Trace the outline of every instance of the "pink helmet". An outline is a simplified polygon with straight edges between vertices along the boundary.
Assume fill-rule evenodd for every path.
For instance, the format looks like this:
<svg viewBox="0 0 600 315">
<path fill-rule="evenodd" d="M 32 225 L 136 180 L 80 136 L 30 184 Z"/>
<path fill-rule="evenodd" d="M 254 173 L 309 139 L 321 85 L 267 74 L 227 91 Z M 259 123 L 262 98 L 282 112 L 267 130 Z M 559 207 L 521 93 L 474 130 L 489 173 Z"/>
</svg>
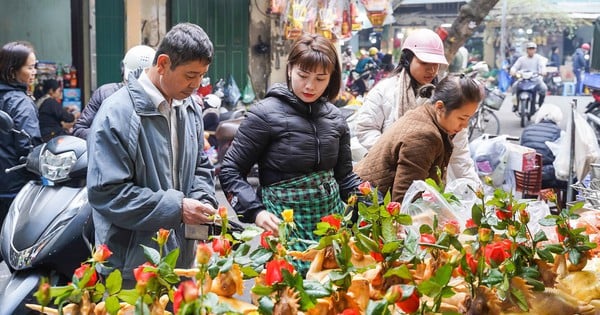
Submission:
<svg viewBox="0 0 600 315">
<path fill-rule="evenodd" d="M 424 62 L 430 63 L 449 65 L 445 57 L 443 42 L 442 41 L 438 34 L 428 29 L 420 29 L 411 33 L 406 39 L 402 48 L 402 50 L 407 49 L 413 52 L 418 59 Z"/>
<path fill-rule="evenodd" d="M 590 49 L 590 45 L 587 43 L 583 43 L 581 46 L 582 49 L 585 50 L 589 51 Z"/>
</svg>

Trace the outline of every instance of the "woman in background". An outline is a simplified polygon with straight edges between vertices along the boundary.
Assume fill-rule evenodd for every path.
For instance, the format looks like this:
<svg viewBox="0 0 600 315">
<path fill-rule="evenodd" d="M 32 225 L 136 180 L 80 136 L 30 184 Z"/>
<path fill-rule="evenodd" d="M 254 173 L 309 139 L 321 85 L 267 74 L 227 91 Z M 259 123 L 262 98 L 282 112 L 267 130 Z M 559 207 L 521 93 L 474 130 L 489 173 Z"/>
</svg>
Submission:
<svg viewBox="0 0 600 315">
<path fill-rule="evenodd" d="M 78 115 L 76 116 L 77 109 L 74 105 L 64 109 L 60 102 L 62 96 L 62 89 L 57 80 L 53 79 L 44 80 L 43 87 L 44 95 L 39 101 L 39 117 L 40 131 L 42 136 L 42 140 L 46 142 L 55 137 L 61 135 L 70 134 L 67 130 L 71 128 Z"/>
</svg>

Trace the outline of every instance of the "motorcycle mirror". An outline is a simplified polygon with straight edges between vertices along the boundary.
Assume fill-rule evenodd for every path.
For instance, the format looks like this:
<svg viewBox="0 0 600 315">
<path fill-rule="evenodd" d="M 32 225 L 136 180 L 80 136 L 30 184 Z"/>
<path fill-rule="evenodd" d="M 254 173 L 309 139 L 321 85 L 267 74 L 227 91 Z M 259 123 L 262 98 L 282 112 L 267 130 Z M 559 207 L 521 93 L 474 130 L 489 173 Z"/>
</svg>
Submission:
<svg viewBox="0 0 600 315">
<path fill-rule="evenodd" d="M 10 115 L 4 111 L 0 110 L 0 132 L 7 133 L 9 133 L 12 129 L 13 131 L 14 124 L 12 119 Z"/>
</svg>

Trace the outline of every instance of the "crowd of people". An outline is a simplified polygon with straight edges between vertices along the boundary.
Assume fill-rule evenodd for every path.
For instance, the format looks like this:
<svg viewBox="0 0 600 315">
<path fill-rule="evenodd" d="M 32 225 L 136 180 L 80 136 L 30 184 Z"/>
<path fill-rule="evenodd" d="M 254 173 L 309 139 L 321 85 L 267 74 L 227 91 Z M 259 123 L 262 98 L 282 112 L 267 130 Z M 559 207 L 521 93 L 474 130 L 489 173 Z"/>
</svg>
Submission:
<svg viewBox="0 0 600 315">
<path fill-rule="evenodd" d="M 440 36 L 427 28 L 411 32 L 403 44 L 401 57 L 397 66 L 373 47 L 357 61 L 349 48 L 340 56 L 331 41 L 320 35 L 301 35 L 290 47 L 286 65 L 286 81 L 272 85 L 264 97 L 249 109 L 221 166 L 219 178 L 223 192 L 242 222 L 255 224 L 266 231 L 277 233 L 283 209 L 295 209 L 296 238 L 316 240 L 312 232 L 322 217 L 329 214 L 344 214 L 348 197 L 367 181 L 384 192 L 390 189 L 393 200 L 401 202 L 412 181 L 430 178 L 442 183 L 458 178 L 468 178 L 476 186 L 481 184 L 471 157 L 465 129 L 483 97 L 483 86 L 476 80 L 462 74 L 453 74 L 440 78 L 440 67 L 449 65 Z M 63 108 L 56 99 L 61 90 L 56 81 L 47 80 L 38 106 L 26 92 L 35 76 L 35 52 L 31 45 L 21 42 L 7 43 L 0 52 L 0 108 L 13 118 L 16 130 L 26 130 L 36 144 L 67 132 L 68 124 L 74 124 L 74 135 L 87 140 L 88 150 L 87 190 L 93 211 L 96 245 L 105 244 L 114 252 L 108 261 L 113 268 L 121 269 L 125 287 L 134 285 L 132 269 L 146 261 L 140 244 L 151 246 L 153 234 L 160 228 L 172 229 L 166 249 L 181 248 L 179 265 L 186 268 L 193 263 L 195 241 L 186 237 L 186 229 L 211 222 L 217 208 L 214 168 L 204 150 L 204 131 L 201 106 L 193 96 L 212 63 L 214 56 L 213 44 L 202 28 L 192 23 L 180 23 L 170 29 L 155 50 L 146 46 L 133 47 L 125 56 L 123 81 L 98 87 L 79 117 L 72 108 Z M 369 153 L 354 166 L 350 145 L 350 129 L 342 113 L 333 103 L 343 86 L 342 71 L 365 69 L 370 63 L 390 73 L 369 91 L 357 116 L 356 136 Z M 4 217 L 15 195 L 30 177 L 25 170 L 0 176 L 0 216 Z M 19 157 L 27 153 L 28 145 L 22 137 L 0 137 L 0 169 L 17 165 Z M 528 55 L 515 60 L 510 71 L 539 66 L 535 45 L 527 44 Z M 535 128 L 550 128 L 559 118 L 540 114 Z M 248 183 L 247 174 L 256 163 L 258 167 L 259 190 Z M 305 250 L 307 243 L 292 244 L 292 249 Z M 308 264 L 297 263 L 297 271 L 306 272 Z"/>
</svg>

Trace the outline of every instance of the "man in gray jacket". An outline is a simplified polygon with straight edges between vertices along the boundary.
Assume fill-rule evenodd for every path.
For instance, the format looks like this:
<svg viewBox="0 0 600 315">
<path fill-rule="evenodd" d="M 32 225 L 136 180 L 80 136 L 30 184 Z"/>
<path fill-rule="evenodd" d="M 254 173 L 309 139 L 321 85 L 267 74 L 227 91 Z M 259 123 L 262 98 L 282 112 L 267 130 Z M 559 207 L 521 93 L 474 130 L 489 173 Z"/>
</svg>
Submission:
<svg viewBox="0 0 600 315">
<path fill-rule="evenodd" d="M 176 248 L 180 249 L 178 267 L 191 267 L 195 253 L 195 241 L 186 239 L 184 233 L 185 225 L 196 225 L 211 222 L 210 216 L 216 212 L 217 203 L 214 187 L 214 168 L 203 151 L 203 129 L 201 108 L 189 97 L 197 89 L 213 58 L 213 46 L 207 35 L 198 25 L 183 23 L 175 26 L 169 31 L 159 45 L 151 67 L 142 72 L 139 78 L 130 75 L 125 86 L 106 99 L 94 119 L 88 139 L 88 163 L 87 186 L 95 227 L 96 245 L 106 244 L 113 253 L 108 262 L 110 267 L 120 269 L 124 280 L 124 288 L 135 286 L 133 269 L 146 262 L 141 244 L 156 248 L 156 243 L 151 240 L 160 228 L 170 229 L 171 233 L 166 245 L 167 252 Z M 100 273 L 107 274 L 111 271 L 101 266 Z"/>
</svg>

